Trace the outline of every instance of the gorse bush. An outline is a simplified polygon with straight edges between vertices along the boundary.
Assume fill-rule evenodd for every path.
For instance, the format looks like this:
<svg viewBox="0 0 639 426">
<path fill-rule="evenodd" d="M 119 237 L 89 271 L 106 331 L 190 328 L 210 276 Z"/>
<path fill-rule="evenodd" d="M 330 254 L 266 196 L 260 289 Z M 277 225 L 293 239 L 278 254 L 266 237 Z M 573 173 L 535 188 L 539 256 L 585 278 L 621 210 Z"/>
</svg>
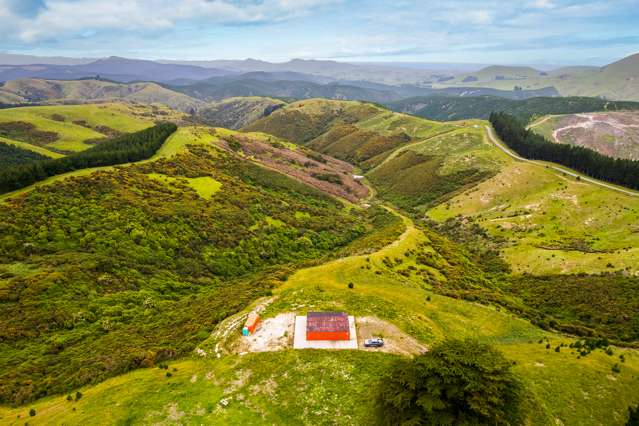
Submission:
<svg viewBox="0 0 639 426">
<path fill-rule="evenodd" d="M 0 403 L 23 403 L 41 396 L 68 391 L 139 367 L 150 367 L 190 352 L 211 332 L 217 323 L 268 292 L 301 263 L 337 254 L 366 233 L 371 228 L 365 212 L 344 210 L 342 203 L 287 177 L 210 147 L 188 146 L 188 151 L 169 158 L 66 179 L 55 185 L 42 186 L 7 202 L 0 211 L 0 252 L 3 287 L 0 291 L 0 341 L 5 347 L 0 353 Z M 189 178 L 208 176 L 222 185 L 210 199 L 201 198 L 188 184 Z M 171 183 L 151 178 L 150 174 L 170 176 Z M 16 264 L 18 269 L 5 269 L 4 264 Z"/>
<path fill-rule="evenodd" d="M 5 193 L 22 188 L 45 178 L 79 169 L 120 164 L 137 161 L 151 157 L 177 128 L 173 123 L 162 123 L 150 128 L 134 133 L 113 138 L 85 151 L 72 154 L 62 158 L 39 161 L 11 167 L 0 171 L 0 193 Z"/>
<path fill-rule="evenodd" d="M 401 359 L 381 382 L 378 404 L 380 423 L 390 425 L 487 425 L 516 423 L 519 400 L 520 385 L 510 371 L 511 363 L 496 350 L 486 345 L 470 340 L 464 341 L 448 341 L 440 344 L 427 353 L 412 359 Z"/>
</svg>

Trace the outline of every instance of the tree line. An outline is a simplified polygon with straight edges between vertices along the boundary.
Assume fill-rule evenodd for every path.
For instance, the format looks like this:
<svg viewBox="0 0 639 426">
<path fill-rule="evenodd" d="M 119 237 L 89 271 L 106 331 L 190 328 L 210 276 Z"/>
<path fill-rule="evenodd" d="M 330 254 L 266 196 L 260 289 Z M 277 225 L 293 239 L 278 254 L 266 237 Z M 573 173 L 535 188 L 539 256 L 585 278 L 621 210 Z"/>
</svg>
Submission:
<svg viewBox="0 0 639 426">
<path fill-rule="evenodd" d="M 512 149 L 521 156 L 530 159 L 554 162 L 578 171 L 594 178 L 634 189 L 639 189 L 639 161 L 624 159 L 617 159 L 606 156 L 588 148 L 563 144 L 552 143 L 542 136 L 526 129 L 522 123 L 511 115 L 501 112 L 492 112 L 489 119 L 499 137 Z"/>
<path fill-rule="evenodd" d="M 0 170 L 10 167 L 35 161 L 39 161 L 49 159 L 46 156 L 11 145 L 6 143 L 0 142 Z"/>
<path fill-rule="evenodd" d="M 137 161 L 151 157 L 157 151 L 170 135 L 178 129 L 174 123 L 160 123 L 153 127 L 137 132 L 113 138 L 85 151 L 72 154 L 62 158 L 31 162 L 6 168 L 0 172 L 0 193 L 5 193 L 22 188 L 48 177 L 80 169 L 113 165 Z"/>
</svg>

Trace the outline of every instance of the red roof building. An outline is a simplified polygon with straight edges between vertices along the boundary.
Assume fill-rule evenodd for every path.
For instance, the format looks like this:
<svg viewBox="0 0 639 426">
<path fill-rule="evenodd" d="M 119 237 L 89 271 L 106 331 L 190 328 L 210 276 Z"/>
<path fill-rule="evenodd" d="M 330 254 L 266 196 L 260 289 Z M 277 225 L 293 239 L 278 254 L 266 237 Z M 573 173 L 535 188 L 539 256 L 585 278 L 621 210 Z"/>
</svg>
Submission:
<svg viewBox="0 0 639 426">
<path fill-rule="evenodd" d="M 350 332 L 349 319 L 347 314 L 343 312 L 310 312 L 307 314 L 306 335 L 306 340 L 350 340 Z"/>
</svg>

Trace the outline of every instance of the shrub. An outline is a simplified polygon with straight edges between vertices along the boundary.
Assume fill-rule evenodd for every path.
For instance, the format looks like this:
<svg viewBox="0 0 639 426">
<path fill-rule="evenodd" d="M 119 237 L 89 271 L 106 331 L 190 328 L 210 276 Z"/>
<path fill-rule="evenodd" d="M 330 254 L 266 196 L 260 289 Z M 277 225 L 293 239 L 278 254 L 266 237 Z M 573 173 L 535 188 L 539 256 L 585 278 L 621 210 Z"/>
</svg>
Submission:
<svg viewBox="0 0 639 426">
<path fill-rule="evenodd" d="M 36 410 L 33 408 L 31 408 L 29 412 L 29 414 L 32 418 L 33 417 L 36 415 Z"/>
<path fill-rule="evenodd" d="M 638 406 L 633 408 L 632 406 L 628 408 L 629 413 L 628 422 L 627 420 L 626 426 L 639 426 L 639 404 Z"/>
<path fill-rule="evenodd" d="M 348 287 L 349 289 L 353 289 L 354 288 L 354 284 L 351 282 L 349 282 Z"/>
<path fill-rule="evenodd" d="M 433 348 L 430 352 L 412 359 L 401 359 L 392 369 L 382 382 L 378 398 L 381 423 L 390 425 L 403 424 L 437 425 L 444 424 L 500 424 L 517 423 L 520 385 L 510 371 L 511 363 L 500 353 L 489 346 L 472 340 L 460 341 L 446 341 Z"/>
<path fill-rule="evenodd" d="M 81 399 L 83 395 L 81 392 L 77 391 L 75 395 L 75 400 L 77 401 Z"/>
</svg>

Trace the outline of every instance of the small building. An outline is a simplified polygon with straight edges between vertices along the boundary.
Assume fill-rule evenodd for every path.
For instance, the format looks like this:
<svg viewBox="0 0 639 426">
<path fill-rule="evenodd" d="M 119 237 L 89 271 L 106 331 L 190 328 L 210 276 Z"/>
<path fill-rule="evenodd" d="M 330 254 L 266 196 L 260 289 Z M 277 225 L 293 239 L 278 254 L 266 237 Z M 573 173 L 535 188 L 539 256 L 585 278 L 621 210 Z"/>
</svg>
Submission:
<svg viewBox="0 0 639 426">
<path fill-rule="evenodd" d="M 357 181 L 363 180 L 365 176 L 361 175 L 353 175 L 353 179 Z"/>
<path fill-rule="evenodd" d="M 350 340 L 350 327 L 348 315 L 344 312 L 310 312 L 307 314 L 306 329 L 306 340 L 310 341 L 321 340 L 331 340 L 335 341 L 340 340 Z"/>
<path fill-rule="evenodd" d="M 242 330 L 242 335 L 247 336 L 253 334 L 257 328 L 260 322 L 261 321 L 260 316 L 257 312 L 251 312 L 248 316 L 245 325 Z"/>
</svg>

